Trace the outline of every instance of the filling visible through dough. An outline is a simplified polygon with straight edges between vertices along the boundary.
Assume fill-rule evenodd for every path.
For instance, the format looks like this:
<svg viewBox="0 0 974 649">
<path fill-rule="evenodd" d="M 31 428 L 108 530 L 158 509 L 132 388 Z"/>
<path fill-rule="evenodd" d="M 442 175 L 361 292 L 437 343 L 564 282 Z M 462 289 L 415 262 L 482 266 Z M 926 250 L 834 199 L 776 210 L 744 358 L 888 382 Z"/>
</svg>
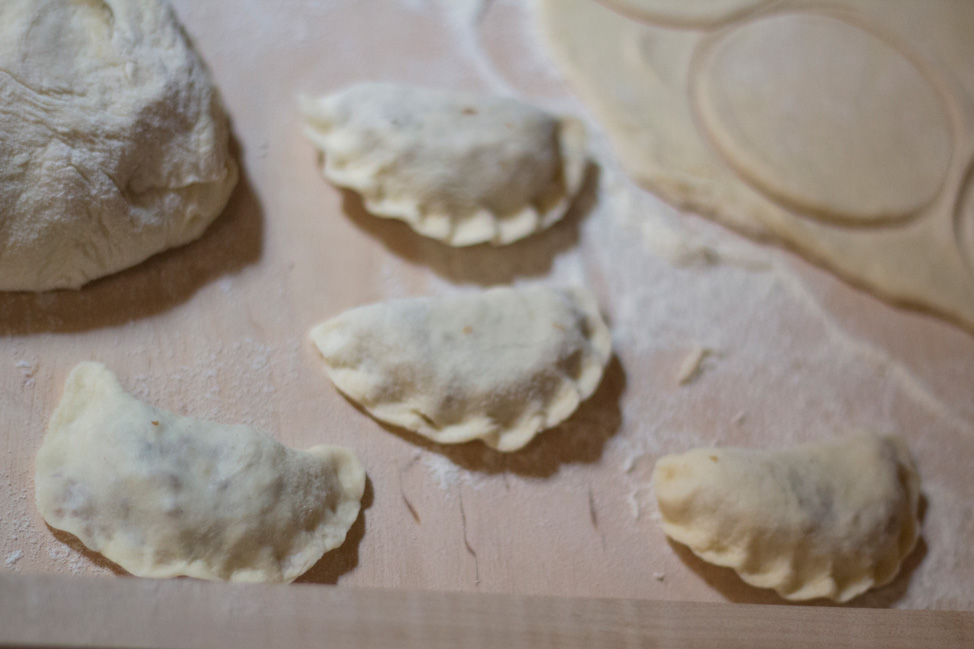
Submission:
<svg viewBox="0 0 974 649">
<path fill-rule="evenodd" d="M 477 439 L 500 451 L 516 451 L 530 442 L 538 433 L 564 421 L 596 390 L 611 355 L 611 338 L 593 296 L 583 289 L 502 288 L 445 297 L 404 299 L 354 308 L 314 327 L 309 334 L 325 362 L 327 371 L 336 387 L 378 419 L 421 434 L 441 444 L 461 443 Z"/>
<path fill-rule="evenodd" d="M 101 364 L 89 362 L 77 365 L 67 379 L 62 399 L 54 413 L 36 460 L 36 502 L 41 515 L 53 527 L 76 535 L 84 544 L 138 577 L 190 576 L 203 579 L 247 582 L 292 581 L 310 568 L 326 552 L 341 545 L 358 516 L 366 475 L 356 456 L 344 447 L 316 446 L 304 452 L 288 448 L 249 426 L 216 424 L 170 413 L 141 402 L 125 392 L 114 374 Z"/>
<path fill-rule="evenodd" d="M 307 138 L 324 153 L 323 174 L 336 185 L 354 190 L 362 196 L 366 209 L 374 215 L 406 221 L 416 232 L 454 246 L 466 246 L 480 243 L 507 244 L 547 228 L 563 217 L 582 185 L 587 163 L 585 130 L 578 120 L 554 116 L 520 101 L 383 83 L 364 83 L 320 99 L 302 99 Z"/>
<path fill-rule="evenodd" d="M 859 434 L 780 451 L 733 448 L 702 448 L 658 459 L 653 480 L 665 533 L 708 562 L 734 569 L 747 584 L 773 589 L 785 599 L 804 600 L 821 597 L 845 602 L 873 587 L 888 583 L 897 573 L 904 558 L 912 551 L 919 535 L 919 481 L 908 449 L 899 437 Z"/>
</svg>

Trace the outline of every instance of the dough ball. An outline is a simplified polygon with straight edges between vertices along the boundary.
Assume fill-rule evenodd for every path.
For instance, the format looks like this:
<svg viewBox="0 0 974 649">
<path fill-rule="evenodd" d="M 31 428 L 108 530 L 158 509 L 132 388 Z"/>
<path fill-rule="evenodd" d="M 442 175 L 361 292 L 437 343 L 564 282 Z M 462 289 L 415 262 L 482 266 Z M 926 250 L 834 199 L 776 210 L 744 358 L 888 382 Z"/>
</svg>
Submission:
<svg viewBox="0 0 974 649">
<path fill-rule="evenodd" d="M 218 94 L 199 56 L 193 51 L 168 4 L 162 0 L 4 0 L 0 5 L 0 290 L 42 290 L 79 287 L 89 281 L 137 264 L 157 252 L 195 240 L 224 208 L 239 174 L 228 148 L 229 128 Z"/>
</svg>

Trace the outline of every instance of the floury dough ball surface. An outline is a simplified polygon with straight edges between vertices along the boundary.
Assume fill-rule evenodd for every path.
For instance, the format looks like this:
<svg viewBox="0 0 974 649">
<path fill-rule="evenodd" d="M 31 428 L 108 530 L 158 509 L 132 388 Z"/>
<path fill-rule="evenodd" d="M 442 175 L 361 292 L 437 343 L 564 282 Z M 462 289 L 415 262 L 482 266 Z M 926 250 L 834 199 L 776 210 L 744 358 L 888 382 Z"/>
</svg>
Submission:
<svg viewBox="0 0 974 649">
<path fill-rule="evenodd" d="M 171 8 L 164 0 L 1 0 L 0 5 L 0 290 L 42 290 L 80 287 L 87 282 L 137 264 L 157 252 L 195 240 L 222 211 L 238 178 L 238 169 L 229 152 L 229 127 L 218 94 L 201 59 L 192 49 Z"/>
</svg>

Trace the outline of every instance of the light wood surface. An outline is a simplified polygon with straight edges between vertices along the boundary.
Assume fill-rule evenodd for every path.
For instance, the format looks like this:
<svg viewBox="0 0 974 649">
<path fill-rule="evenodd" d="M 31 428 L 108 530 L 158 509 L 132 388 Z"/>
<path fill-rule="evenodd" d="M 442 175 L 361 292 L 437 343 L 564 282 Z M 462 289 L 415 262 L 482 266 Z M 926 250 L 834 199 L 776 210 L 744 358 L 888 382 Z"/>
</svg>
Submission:
<svg viewBox="0 0 974 649">
<path fill-rule="evenodd" d="M 649 647 L 743 649 L 871 649 L 964 648 L 974 643 L 974 613 L 823 609 L 615 599 L 564 598 L 322 587 L 234 586 L 179 580 L 156 582 L 126 579 L 0 576 L 0 646 L 95 647 L 244 649 L 273 647 L 310 648 L 441 649 L 503 647 L 508 649 Z M 78 615 L 79 602 L 85 602 L 85 615 Z"/>
<path fill-rule="evenodd" d="M 854 601 L 853 606 L 974 610 L 974 440 L 973 419 L 974 337 L 931 317 L 891 307 L 782 251 L 755 245 L 690 215 L 679 215 L 622 179 L 596 124 L 590 122 L 597 171 L 574 212 L 546 233 L 506 248 L 451 249 L 416 235 L 403 225 L 367 216 L 354 196 L 337 190 L 321 179 L 314 150 L 303 138 L 295 100 L 297 93 L 325 93 L 362 79 L 389 79 L 439 87 L 511 94 L 554 110 L 587 116 L 545 57 L 524 2 L 280 2 L 269 0 L 174 0 L 173 4 L 220 86 L 233 121 L 244 176 L 227 210 L 199 241 L 76 291 L 0 295 L 0 574 L 110 575 L 118 569 L 44 524 L 33 504 L 33 459 L 70 367 L 82 360 L 102 360 L 142 399 L 169 410 L 226 423 L 252 423 L 297 448 L 328 442 L 352 447 L 370 474 L 364 511 L 342 548 L 327 554 L 301 581 L 354 587 L 713 602 L 784 603 L 772 593 L 748 587 L 729 570 L 711 567 L 661 535 L 648 478 L 658 455 L 710 443 L 777 447 L 866 427 L 903 433 L 916 457 L 926 498 L 922 541 L 893 583 Z M 306 335 L 310 326 L 349 307 L 395 296 L 438 294 L 513 282 L 585 283 L 596 292 L 613 329 L 616 355 L 598 392 L 566 423 L 515 455 L 505 456 L 475 444 L 444 448 L 373 421 L 336 393 Z M 645 230 L 643 217 L 684 229 L 697 239 L 743 252 L 745 262 L 718 262 L 702 253 L 698 264 L 675 265 L 659 251 L 657 230 Z M 236 593 L 181 583 L 175 586 L 119 580 L 120 592 L 162 616 L 178 593 Z M 682 386 L 677 380 L 685 359 L 701 344 L 715 349 L 698 377 Z M 271 591 L 282 601 L 340 597 L 339 591 L 299 588 Z M 629 610 L 671 611 L 629 602 L 612 609 L 629 622 Z M 692 607 L 687 611 L 706 611 L 732 625 L 735 613 Z M 409 595 L 384 594 L 399 605 L 413 611 Z M 861 618 L 829 608 L 849 627 Z M 273 628 L 312 623 L 283 617 Z M 806 620 L 786 607 L 780 619 Z M 621 206 L 626 200 L 639 208 L 628 217 Z M 7 582 L 26 594 L 31 582 Z M 87 585 L 72 585 L 64 593 L 82 593 Z"/>
</svg>

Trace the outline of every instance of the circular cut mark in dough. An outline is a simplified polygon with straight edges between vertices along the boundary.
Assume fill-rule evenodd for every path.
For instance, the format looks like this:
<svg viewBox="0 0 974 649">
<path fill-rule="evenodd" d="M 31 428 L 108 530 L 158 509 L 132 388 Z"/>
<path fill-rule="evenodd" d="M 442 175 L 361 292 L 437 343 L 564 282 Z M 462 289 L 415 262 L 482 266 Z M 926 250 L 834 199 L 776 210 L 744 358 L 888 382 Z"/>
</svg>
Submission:
<svg viewBox="0 0 974 649">
<path fill-rule="evenodd" d="M 763 5 L 773 4 L 773 0 L 598 0 L 603 4 L 630 17 L 649 23 L 680 28 L 710 28 L 741 17 Z"/>
<path fill-rule="evenodd" d="M 720 155 L 746 182 L 786 206 L 812 216 L 851 225 L 871 225 L 912 217 L 937 195 L 952 159 L 952 133 L 948 114 L 934 86 L 908 57 L 872 33 L 831 16 L 808 14 L 781 14 L 752 21 L 720 33 L 700 49 L 692 76 L 692 92 L 698 119 Z"/>
<path fill-rule="evenodd" d="M 962 256 L 970 273 L 974 275 L 974 158 L 968 164 L 963 188 L 960 195 L 957 209 L 955 225 Z"/>
</svg>

